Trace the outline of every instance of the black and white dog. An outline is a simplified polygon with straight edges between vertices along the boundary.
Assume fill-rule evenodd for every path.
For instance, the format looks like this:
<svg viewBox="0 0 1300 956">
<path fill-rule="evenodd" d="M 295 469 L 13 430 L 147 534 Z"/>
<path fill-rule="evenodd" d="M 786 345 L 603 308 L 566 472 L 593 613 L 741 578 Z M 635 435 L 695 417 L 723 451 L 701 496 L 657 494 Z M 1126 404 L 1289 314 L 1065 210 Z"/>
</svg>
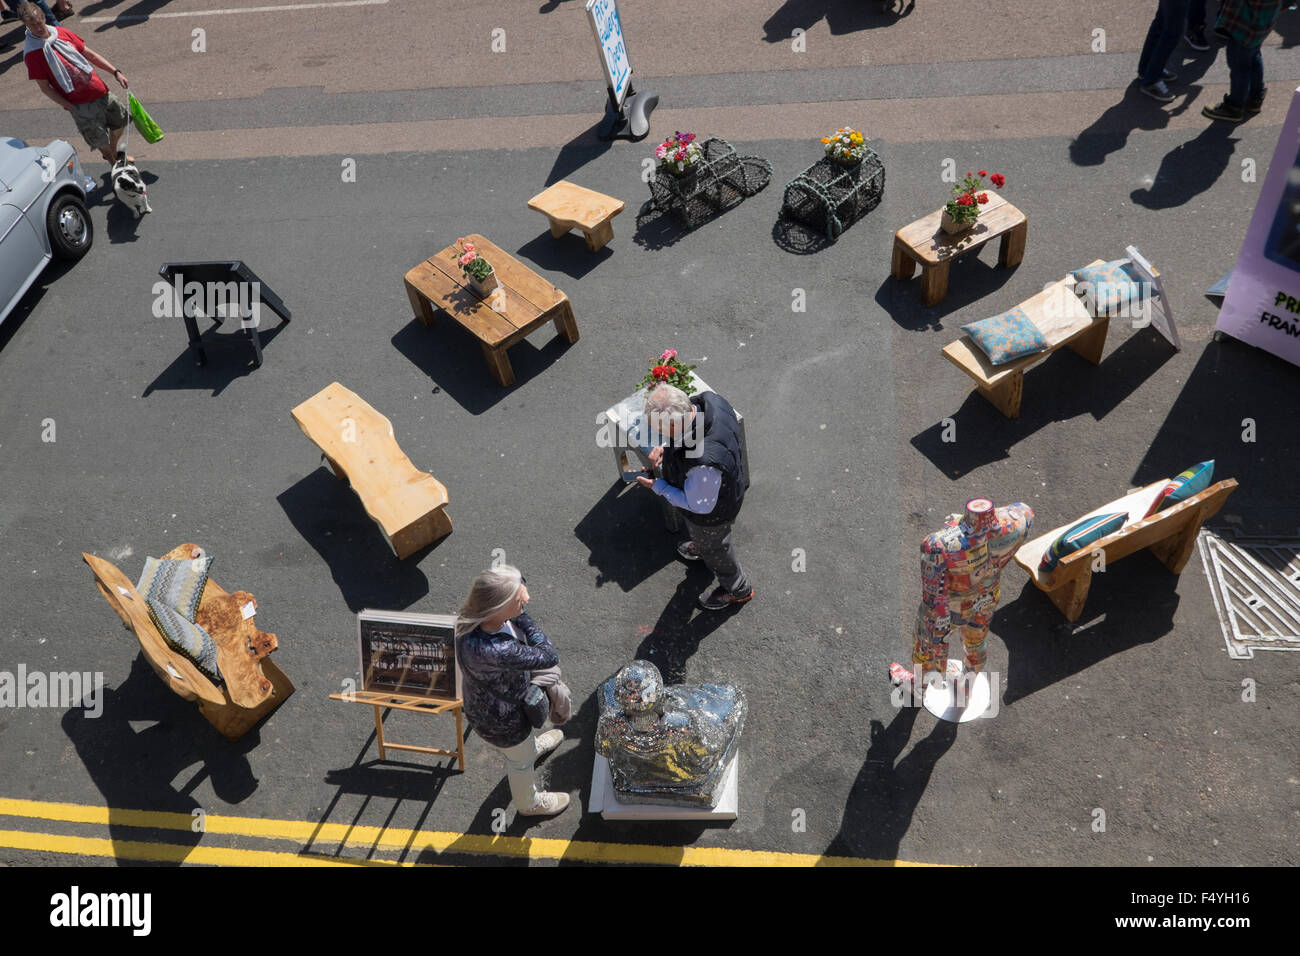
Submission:
<svg viewBox="0 0 1300 956">
<path fill-rule="evenodd" d="M 111 177 L 114 191 L 117 198 L 136 213 L 137 218 L 141 218 L 146 213 L 152 212 L 147 195 L 147 188 L 136 165 L 127 161 L 125 149 L 119 149 L 117 159 L 112 168 Z"/>
</svg>

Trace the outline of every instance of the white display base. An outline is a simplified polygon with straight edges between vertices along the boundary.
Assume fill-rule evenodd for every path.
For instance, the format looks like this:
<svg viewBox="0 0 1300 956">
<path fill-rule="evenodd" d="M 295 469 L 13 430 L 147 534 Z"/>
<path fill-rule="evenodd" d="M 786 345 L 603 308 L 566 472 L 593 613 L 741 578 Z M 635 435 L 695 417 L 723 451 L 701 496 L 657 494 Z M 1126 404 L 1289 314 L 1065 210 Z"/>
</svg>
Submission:
<svg viewBox="0 0 1300 956">
<path fill-rule="evenodd" d="M 991 702 L 990 683 L 986 672 L 979 672 L 967 686 L 961 687 L 965 700 L 957 701 L 958 683 L 966 672 L 963 660 L 949 659 L 947 679 L 943 684 L 925 685 L 923 703 L 927 710 L 938 718 L 951 722 L 967 722 L 983 716 Z"/>
<path fill-rule="evenodd" d="M 615 796 L 612 778 L 607 759 L 597 753 L 594 761 L 589 812 L 598 813 L 606 820 L 655 820 L 668 821 L 691 820 L 734 820 L 738 818 L 738 767 L 739 753 L 737 752 L 724 772 L 723 790 L 717 806 L 712 810 L 700 807 L 620 803 Z"/>
</svg>

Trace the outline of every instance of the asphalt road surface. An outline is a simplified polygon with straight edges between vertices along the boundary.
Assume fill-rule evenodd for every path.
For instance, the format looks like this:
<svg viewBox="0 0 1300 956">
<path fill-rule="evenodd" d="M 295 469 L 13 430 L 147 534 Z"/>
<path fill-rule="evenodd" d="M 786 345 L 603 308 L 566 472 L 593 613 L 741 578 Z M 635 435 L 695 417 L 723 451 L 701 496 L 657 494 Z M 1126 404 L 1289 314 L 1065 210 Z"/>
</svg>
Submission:
<svg viewBox="0 0 1300 956">
<path fill-rule="evenodd" d="M 661 94 L 648 141 L 603 144 L 593 134 L 605 98 L 591 33 L 578 0 L 481 4 L 376 0 L 270 5 L 259 0 L 85 3 L 67 24 L 124 71 L 167 135 L 153 147 L 131 138 L 155 211 L 138 222 L 105 190 L 107 167 L 25 77 L 18 30 L 0 27 L 1 132 L 37 142 L 69 138 L 97 178 L 94 249 L 74 268 L 50 268 L 0 329 L 0 671 L 103 673 L 103 714 L 68 706 L 0 710 L 0 861 L 13 864 L 254 863 L 280 859 L 480 863 L 914 862 L 948 864 L 1296 864 L 1300 860 L 1297 654 L 1230 660 L 1199 556 L 1176 578 L 1144 551 L 1099 574 L 1075 631 L 1015 564 L 1007 568 L 989 642 L 997 716 L 958 726 L 892 702 L 888 663 L 908 660 L 919 591 L 918 542 L 972 496 L 1029 503 L 1042 531 L 1205 458 L 1241 484 L 1212 526 L 1297 538 L 1295 367 L 1238 343 L 1211 340 L 1217 307 L 1201 294 L 1233 265 L 1300 73 L 1300 16 L 1287 11 L 1264 51 L 1270 93 L 1262 114 L 1235 128 L 1199 116 L 1227 90 L 1223 52 L 1176 51 L 1179 100 L 1165 108 L 1138 94 L 1132 78 L 1152 3 L 916 3 L 905 16 L 855 2 L 624 0 L 621 11 L 638 86 Z M 498 549 L 528 575 L 533 615 L 557 645 L 576 706 L 565 744 L 543 764 L 551 787 L 575 794 L 575 806 L 551 820 L 514 816 L 498 753 L 470 732 L 464 774 L 431 757 L 378 762 L 370 711 L 327 699 L 358 676 L 355 611 L 367 607 L 450 613 Z M 679 563 L 650 494 L 619 482 L 609 450 L 597 446 L 598 413 L 632 391 L 651 358 L 671 346 L 745 415 L 753 482 L 737 527 L 737 547 L 757 593 L 749 606 L 716 615 L 692 607 L 709 575 Z M 259 626 L 280 636 L 276 660 L 298 691 L 258 729 L 231 745 L 155 677 L 94 586 L 80 552 L 108 557 L 134 579 L 146 558 L 192 540 L 214 555 L 213 580 L 257 595 Z M 647 655 L 674 681 L 733 681 L 751 701 L 740 757 L 740 818 L 730 825 L 610 823 L 588 813 L 597 685 L 626 662 Z M 965 323 L 1006 310 L 1083 263 L 1121 257 L 1132 243 L 1162 271 L 1185 348 L 1177 353 L 1153 330 L 1114 320 L 1099 368 L 1065 351 L 1027 373 L 1022 417 L 1004 420 L 939 353 Z M 413 265 L 470 231 L 484 234 L 570 295 L 582 338 L 569 347 L 547 326 L 510 351 L 518 383 L 498 388 L 471 337 L 445 320 L 428 329 L 413 319 L 401 277 Z M 404 452 L 448 487 L 454 534 L 401 562 L 289 416 L 289 409 L 337 379 L 390 418 Z M 892 233 L 947 199 L 944 161 L 1000 172 L 1031 225 L 1023 264 L 999 270 L 993 248 L 955 263 L 947 300 L 924 308 L 918 284 L 889 278 Z M 293 310 L 254 371 L 231 349 L 194 368 L 179 319 L 155 318 L 153 284 L 164 261 L 243 258 Z M 676 129 L 723 137 L 773 165 L 771 185 L 690 233 L 638 208 L 649 195 L 640 173 L 656 141 Z M 833 244 L 777 226 L 783 185 L 820 156 L 818 137 L 844 124 L 864 130 L 886 166 L 884 201 Z M 591 255 L 577 234 L 556 241 L 525 201 L 561 177 L 626 200 L 608 249 Z M 451 720 L 393 713 L 393 739 L 445 745 Z M 974 39 L 955 39 L 954 8 L 978 20 Z"/>
</svg>

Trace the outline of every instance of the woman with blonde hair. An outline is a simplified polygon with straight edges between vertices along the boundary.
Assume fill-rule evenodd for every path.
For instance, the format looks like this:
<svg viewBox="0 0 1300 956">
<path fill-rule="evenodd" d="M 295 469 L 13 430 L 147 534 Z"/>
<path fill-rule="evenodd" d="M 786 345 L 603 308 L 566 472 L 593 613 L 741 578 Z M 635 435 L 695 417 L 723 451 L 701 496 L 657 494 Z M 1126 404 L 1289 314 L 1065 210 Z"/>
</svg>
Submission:
<svg viewBox="0 0 1300 956">
<path fill-rule="evenodd" d="M 460 610 L 456 626 L 456 652 L 463 678 L 462 687 L 465 712 L 480 737 L 503 752 L 512 799 L 518 813 L 529 817 L 560 813 L 571 801 L 567 793 L 537 791 L 534 762 L 563 742 L 563 732 L 555 728 L 537 736 L 522 704 L 533 683 L 532 672 L 557 667 L 558 655 L 548 638 L 523 610 L 530 597 L 523 576 L 517 568 L 505 565 L 480 572 Z"/>
</svg>

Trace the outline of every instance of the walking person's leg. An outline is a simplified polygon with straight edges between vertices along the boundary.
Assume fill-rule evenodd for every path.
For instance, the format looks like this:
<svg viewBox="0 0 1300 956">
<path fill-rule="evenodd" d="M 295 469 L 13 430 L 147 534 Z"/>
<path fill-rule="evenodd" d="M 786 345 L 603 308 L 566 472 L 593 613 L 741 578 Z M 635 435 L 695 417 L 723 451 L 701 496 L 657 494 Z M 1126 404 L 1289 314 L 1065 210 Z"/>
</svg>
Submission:
<svg viewBox="0 0 1300 956">
<path fill-rule="evenodd" d="M 701 606 L 713 610 L 747 601 L 752 595 L 752 589 L 735 553 L 732 539 L 733 523 L 729 522 L 717 525 L 696 525 L 687 520 L 686 524 L 697 552 L 705 564 L 717 577 L 718 587 L 702 594 L 700 600 Z"/>
<path fill-rule="evenodd" d="M 1246 118 L 1245 107 L 1257 74 L 1262 90 L 1262 58 L 1258 64 L 1259 73 L 1255 73 L 1255 56 L 1260 51 L 1251 51 L 1230 38 L 1226 46 L 1225 55 L 1230 75 L 1230 91 L 1218 105 L 1203 107 L 1202 115 L 1212 119 L 1230 122 L 1240 122 Z"/>
<path fill-rule="evenodd" d="M 1143 86 L 1152 86 L 1161 80 L 1169 60 L 1185 31 L 1190 0 L 1160 0 L 1156 18 L 1148 35 L 1148 40 L 1151 44 L 1150 48 L 1144 47 L 1144 51 L 1148 54 L 1139 64 L 1144 67 L 1141 79 Z"/>
<path fill-rule="evenodd" d="M 537 795 L 534 764 L 537 758 L 536 747 L 532 733 L 520 744 L 507 748 L 499 748 L 505 757 L 507 778 L 511 793 L 512 800 L 517 810 L 530 808 L 535 802 Z"/>
</svg>

